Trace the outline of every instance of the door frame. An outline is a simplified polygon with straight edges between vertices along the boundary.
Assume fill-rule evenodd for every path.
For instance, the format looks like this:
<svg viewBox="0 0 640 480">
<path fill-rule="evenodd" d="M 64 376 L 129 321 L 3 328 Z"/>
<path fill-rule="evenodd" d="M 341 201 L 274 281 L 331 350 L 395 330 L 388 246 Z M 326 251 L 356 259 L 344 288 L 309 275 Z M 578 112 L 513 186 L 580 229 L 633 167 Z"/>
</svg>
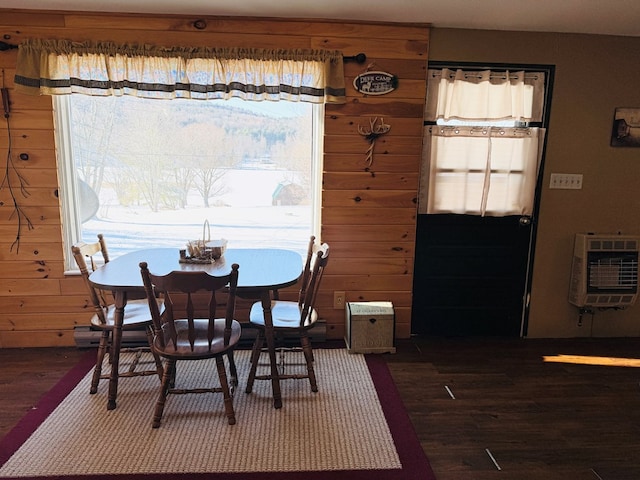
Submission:
<svg viewBox="0 0 640 480">
<path fill-rule="evenodd" d="M 529 219 L 531 223 L 528 254 L 523 296 L 520 332 L 520 338 L 527 337 L 533 266 L 537 233 L 537 220 L 540 207 L 540 200 L 542 192 L 544 171 L 550 114 L 555 71 L 555 65 L 551 64 L 490 63 L 438 61 L 428 61 L 428 69 L 441 69 L 445 68 L 453 70 L 503 70 L 533 72 L 545 72 L 545 87 L 542 122 L 531 122 L 528 126 L 544 128 L 547 133 L 544 137 L 543 145 L 534 196 L 534 203 L 532 215 Z M 424 126 L 434 125 L 434 122 L 424 121 Z"/>
</svg>

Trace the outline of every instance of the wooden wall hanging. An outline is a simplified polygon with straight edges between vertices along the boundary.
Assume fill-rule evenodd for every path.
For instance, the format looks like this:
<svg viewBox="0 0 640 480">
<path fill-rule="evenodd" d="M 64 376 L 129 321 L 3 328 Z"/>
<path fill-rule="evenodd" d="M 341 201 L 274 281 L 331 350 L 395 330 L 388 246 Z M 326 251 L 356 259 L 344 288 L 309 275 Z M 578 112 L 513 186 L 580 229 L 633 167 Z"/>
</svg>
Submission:
<svg viewBox="0 0 640 480">
<path fill-rule="evenodd" d="M 6 123 L 8 141 L 7 156 L 5 167 L 5 174 L 0 186 L 0 192 L 6 187 L 9 191 L 13 205 L 13 211 L 9 218 L 17 217 L 17 232 L 16 237 L 10 248 L 11 252 L 15 246 L 18 254 L 19 250 L 22 230 L 25 224 L 29 230 L 34 228 L 33 224 L 23 208 L 18 201 L 17 191 L 25 198 L 30 195 L 26 189 L 28 182 L 17 168 L 14 162 L 12 148 L 12 136 L 10 120 L 11 112 L 11 102 L 9 96 L 9 90 L 5 86 L 5 80 L 4 78 L 5 72 L 3 68 L 2 73 L 2 85 L 1 92 L 4 116 Z M 19 158 L 24 161 L 28 160 L 29 156 L 25 153 L 21 153 Z"/>
<path fill-rule="evenodd" d="M 366 138 L 365 139 L 369 141 L 369 148 L 367 149 L 365 162 L 367 166 L 371 166 L 373 162 L 373 155 L 376 139 L 390 131 L 391 125 L 385 123 L 382 117 L 378 123 L 378 116 L 370 120 L 370 127 L 367 129 L 358 124 L 358 133 Z"/>
</svg>

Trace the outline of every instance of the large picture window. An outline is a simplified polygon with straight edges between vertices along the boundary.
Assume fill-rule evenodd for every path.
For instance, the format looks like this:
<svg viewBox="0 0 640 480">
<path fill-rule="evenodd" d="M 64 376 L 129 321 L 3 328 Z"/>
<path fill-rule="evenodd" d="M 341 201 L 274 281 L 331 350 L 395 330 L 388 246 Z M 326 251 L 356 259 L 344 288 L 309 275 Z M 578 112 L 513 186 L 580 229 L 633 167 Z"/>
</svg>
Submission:
<svg viewBox="0 0 640 480">
<path fill-rule="evenodd" d="M 324 103 L 345 103 L 343 56 L 338 50 L 227 48 L 114 44 L 107 42 L 77 42 L 58 40 L 27 40 L 19 45 L 14 78 L 16 91 L 30 95 L 53 95 L 65 252 L 78 240 L 95 241 L 96 233 L 106 234 L 112 257 L 134 249 L 166 245 L 182 248 L 187 241 L 210 237 L 202 225 L 209 222 L 212 239 L 226 238 L 232 247 L 275 245 L 305 252 L 310 234 L 319 234 L 320 190 L 320 160 Z M 74 268 L 69 254 L 66 269 Z"/>
<path fill-rule="evenodd" d="M 186 241 L 202 237 L 204 220 L 210 224 L 212 238 L 227 238 L 230 247 L 276 246 L 305 251 L 309 236 L 319 230 L 321 157 L 323 105 L 299 102 L 252 102 L 239 99 L 208 101 L 177 99 L 166 101 L 125 96 L 72 95 L 54 96 L 65 241 L 66 246 L 78 240 L 93 242 L 99 232 L 107 237 L 111 257 L 148 246 L 166 246 L 183 248 Z"/>
</svg>

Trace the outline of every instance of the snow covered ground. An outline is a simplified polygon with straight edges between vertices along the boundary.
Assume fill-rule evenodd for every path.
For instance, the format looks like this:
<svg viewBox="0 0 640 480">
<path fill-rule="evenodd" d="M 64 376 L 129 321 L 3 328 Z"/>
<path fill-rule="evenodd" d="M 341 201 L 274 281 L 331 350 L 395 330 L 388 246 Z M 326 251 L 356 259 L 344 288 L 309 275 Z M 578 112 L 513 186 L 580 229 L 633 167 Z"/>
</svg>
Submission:
<svg viewBox="0 0 640 480">
<path fill-rule="evenodd" d="M 290 206 L 271 206 L 272 194 L 282 177 L 275 172 L 267 180 L 262 171 L 259 180 L 247 170 L 239 170 L 232 173 L 242 177 L 242 181 L 230 178 L 229 184 L 243 187 L 243 191 L 231 190 L 215 203 L 226 206 L 201 207 L 203 199 L 193 196 L 187 208 L 154 212 L 144 206 L 135 207 L 119 205 L 114 196 L 102 191 L 98 212 L 94 217 L 83 224 L 83 241 L 95 241 L 97 233 L 103 233 L 108 242 L 110 254 L 114 258 L 128 251 L 148 247 L 169 247 L 184 248 L 186 241 L 203 238 L 203 223 L 208 219 L 212 239 L 226 238 L 229 248 L 246 248 L 260 246 L 288 248 L 305 253 L 311 231 L 310 205 Z"/>
</svg>

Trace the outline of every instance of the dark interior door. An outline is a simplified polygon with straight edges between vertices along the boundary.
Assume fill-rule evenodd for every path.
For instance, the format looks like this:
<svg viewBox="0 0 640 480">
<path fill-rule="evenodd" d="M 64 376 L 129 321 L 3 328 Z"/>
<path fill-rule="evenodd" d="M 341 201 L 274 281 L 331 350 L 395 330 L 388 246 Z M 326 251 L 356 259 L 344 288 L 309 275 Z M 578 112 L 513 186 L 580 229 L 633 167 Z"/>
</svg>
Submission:
<svg viewBox="0 0 640 480">
<path fill-rule="evenodd" d="M 521 220 L 520 216 L 495 217 L 437 214 L 439 215 L 418 215 L 413 296 L 412 333 L 439 336 L 495 336 L 518 337 L 521 333 L 525 312 L 531 230 L 531 223 Z"/>
</svg>

